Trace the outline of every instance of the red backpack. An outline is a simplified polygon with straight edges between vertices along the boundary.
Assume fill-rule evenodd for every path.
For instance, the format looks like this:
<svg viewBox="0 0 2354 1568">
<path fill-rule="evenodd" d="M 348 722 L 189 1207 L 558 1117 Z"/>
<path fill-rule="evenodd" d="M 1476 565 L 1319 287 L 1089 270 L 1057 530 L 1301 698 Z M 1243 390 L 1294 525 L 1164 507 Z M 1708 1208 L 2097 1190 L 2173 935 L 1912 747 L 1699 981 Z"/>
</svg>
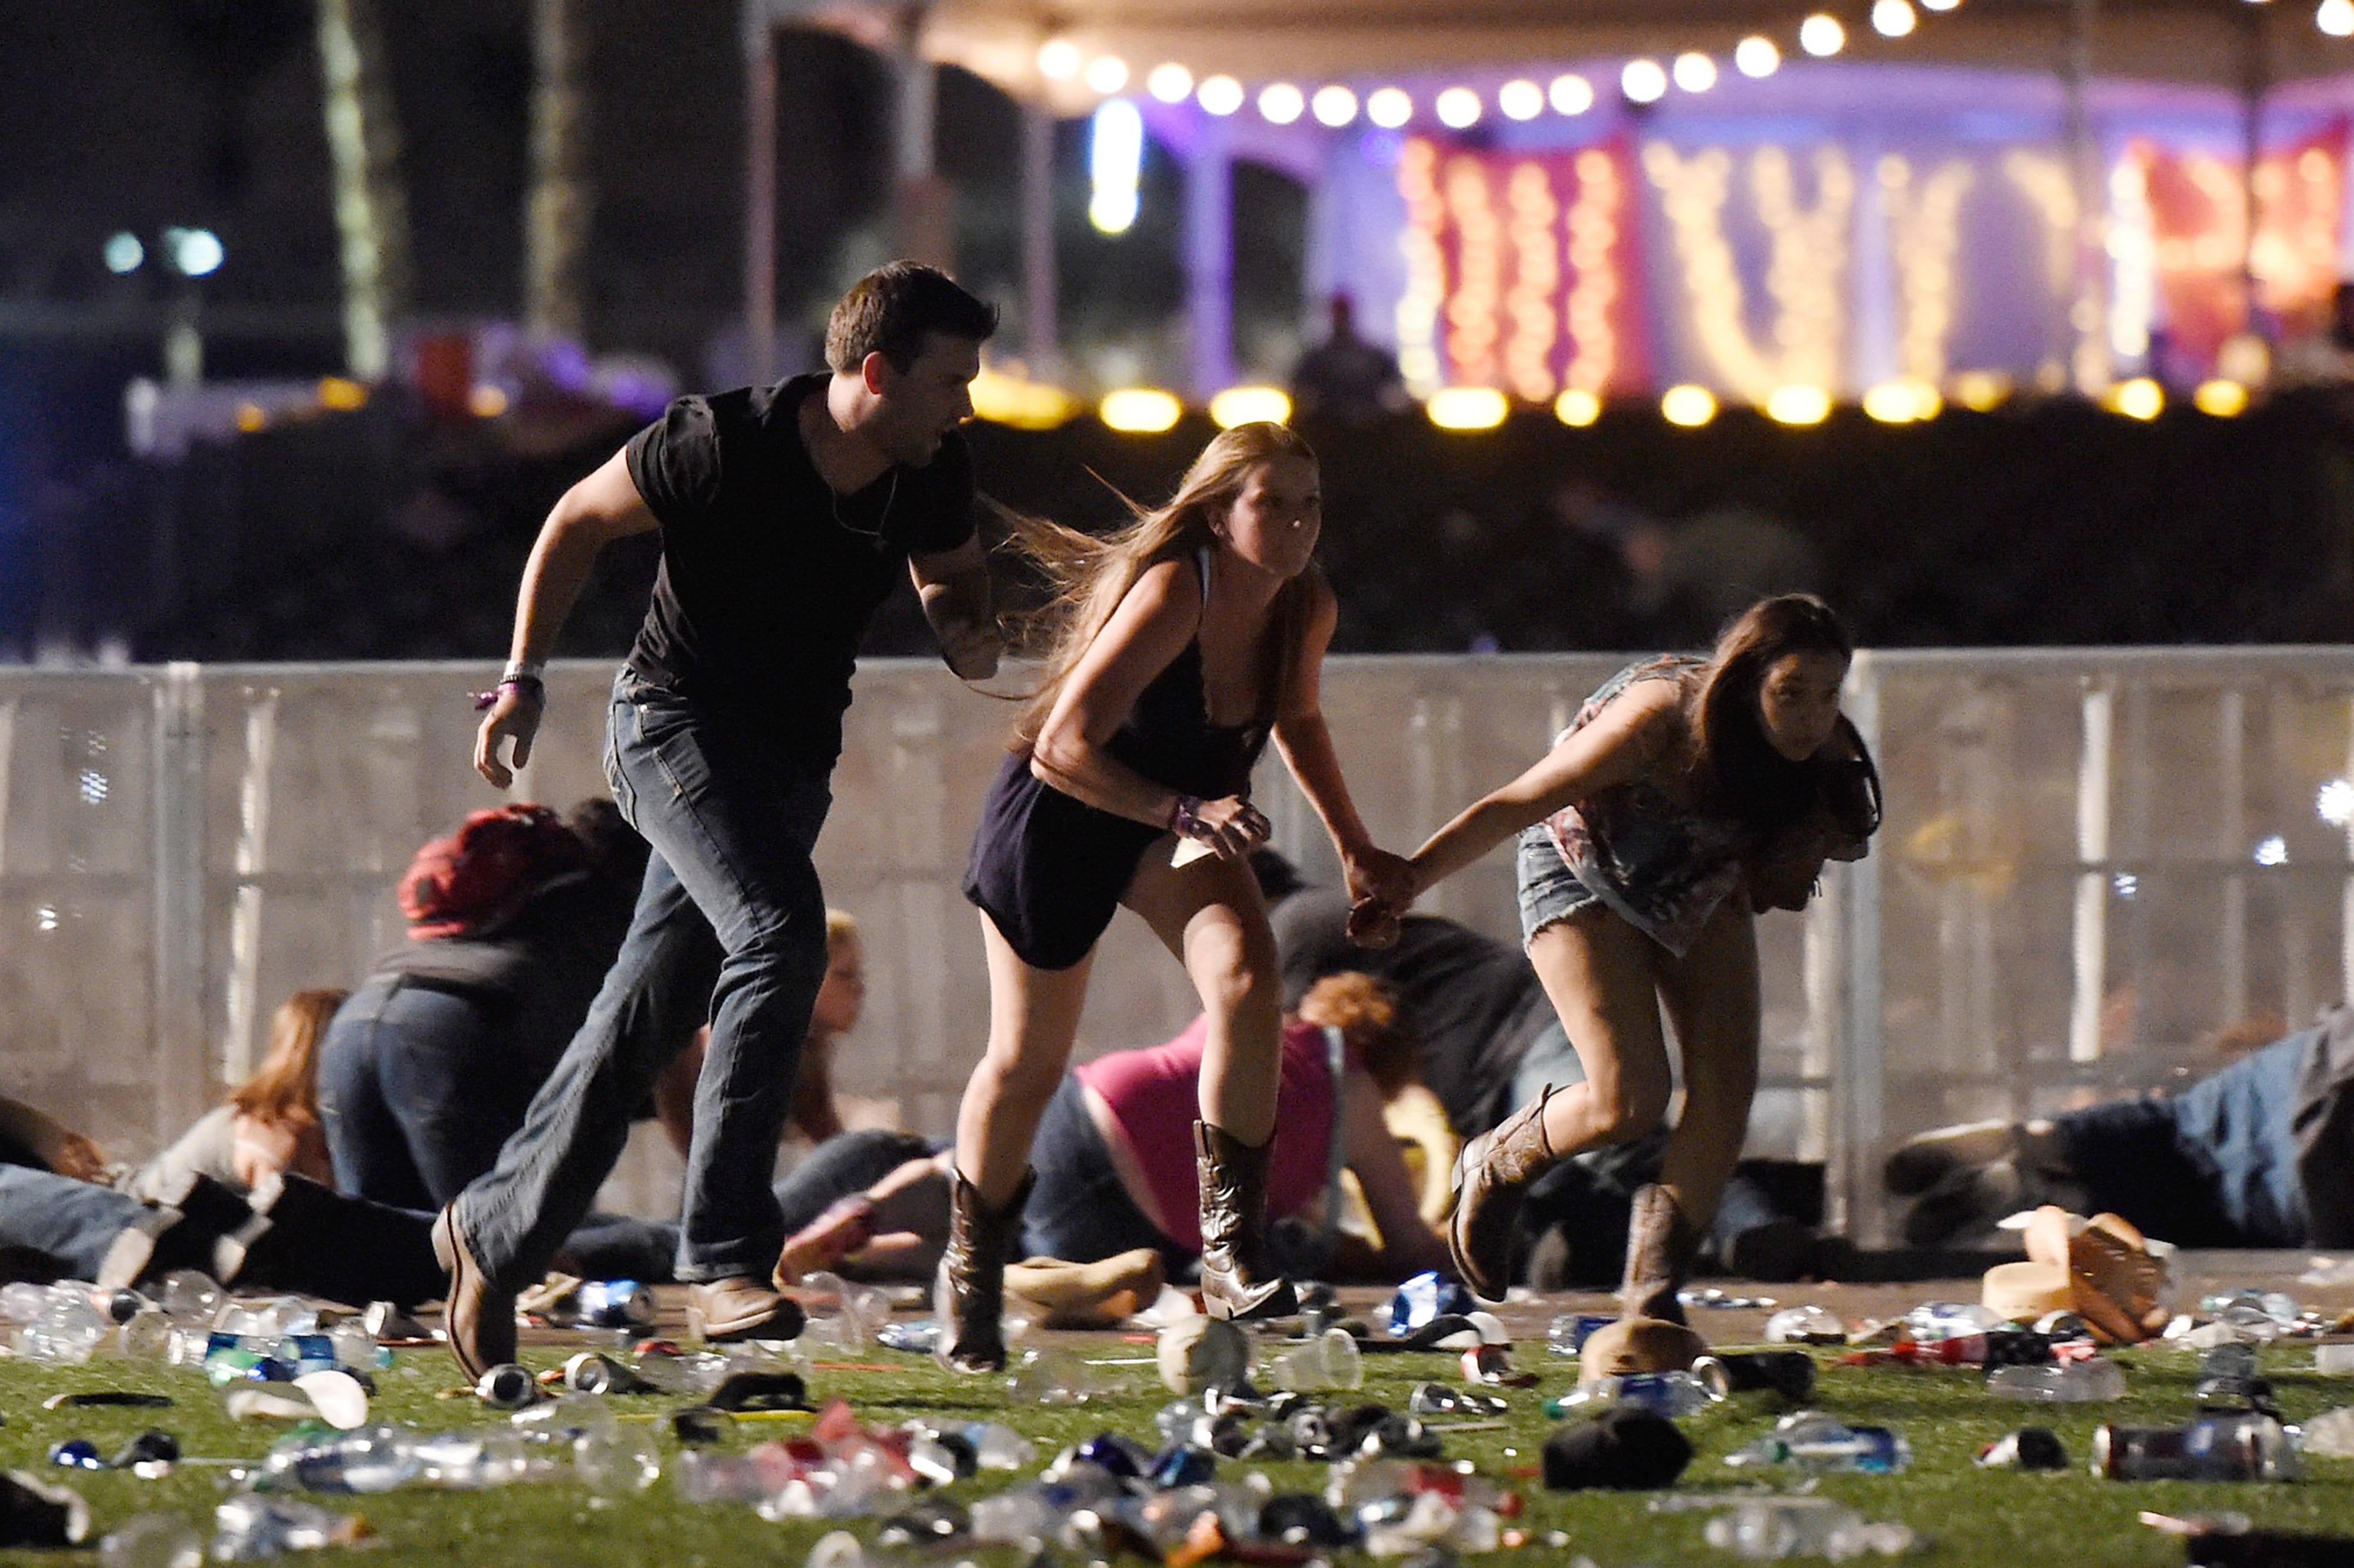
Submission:
<svg viewBox="0 0 2354 1568">
<path fill-rule="evenodd" d="M 585 846 L 555 811 L 539 804 L 517 803 L 472 812 L 454 834 L 429 842 L 419 850 L 398 885 L 398 903 L 410 926 L 409 938 L 419 941 L 473 933 L 511 916 L 531 895 L 553 877 L 585 868 L 589 862 Z"/>
</svg>

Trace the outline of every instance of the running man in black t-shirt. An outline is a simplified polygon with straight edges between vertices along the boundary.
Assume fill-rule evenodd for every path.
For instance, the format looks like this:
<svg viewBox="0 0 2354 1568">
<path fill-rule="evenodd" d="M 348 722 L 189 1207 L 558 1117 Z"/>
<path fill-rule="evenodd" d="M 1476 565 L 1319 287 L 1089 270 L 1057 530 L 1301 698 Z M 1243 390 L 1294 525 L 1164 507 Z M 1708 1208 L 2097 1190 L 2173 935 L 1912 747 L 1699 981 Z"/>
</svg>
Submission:
<svg viewBox="0 0 2354 1568">
<path fill-rule="evenodd" d="M 604 764 L 619 806 L 653 849 L 629 935 L 584 1023 L 492 1171 L 468 1186 L 436 1221 L 435 1248 L 450 1275 L 450 1347 L 471 1376 L 514 1357 L 514 1292 L 538 1278 L 619 1157 L 631 1115 L 684 1038 L 673 1014 L 707 1002 L 712 1030 L 695 1098 L 676 1277 L 693 1284 L 689 1311 L 709 1339 L 795 1337 L 802 1313 L 769 1283 L 784 1236 L 770 1179 L 814 998 L 827 969 L 825 904 L 810 855 L 825 816 L 859 635 L 907 562 L 950 669 L 968 680 L 993 674 L 1000 651 L 983 552 L 974 532 L 971 458 L 956 428 L 971 416 L 969 387 L 997 313 L 936 270 L 896 261 L 861 280 L 834 309 L 826 339 L 830 374 L 679 402 L 555 505 L 525 567 L 510 663 L 477 738 L 475 767 L 500 788 L 528 753 L 543 711 L 539 670 L 604 544 L 659 528 L 663 550 L 648 617 L 613 689 Z M 725 952 L 715 984 L 696 956 L 711 931 Z"/>
</svg>

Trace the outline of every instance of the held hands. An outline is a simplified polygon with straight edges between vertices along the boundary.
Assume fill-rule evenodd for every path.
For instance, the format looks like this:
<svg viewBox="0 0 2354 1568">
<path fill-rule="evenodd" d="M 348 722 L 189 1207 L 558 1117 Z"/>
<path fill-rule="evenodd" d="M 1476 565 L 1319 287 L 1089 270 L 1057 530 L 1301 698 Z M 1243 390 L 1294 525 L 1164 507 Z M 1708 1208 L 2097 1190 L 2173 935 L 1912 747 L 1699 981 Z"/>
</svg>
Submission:
<svg viewBox="0 0 2354 1568">
<path fill-rule="evenodd" d="M 473 762 L 478 772 L 493 785 L 503 789 L 512 785 L 514 774 L 499 754 L 502 738 L 513 738 L 513 765 L 518 768 L 527 764 L 544 707 L 544 694 L 535 683 L 526 686 L 513 683 L 503 683 L 490 709 L 478 729 Z"/>
<path fill-rule="evenodd" d="M 1400 934 L 1400 917 L 1421 891 L 1412 861 L 1369 845 L 1363 853 L 1344 857 L 1344 870 L 1352 902 L 1346 927 L 1348 938 L 1361 948 L 1380 948 L 1394 945 Z"/>
<path fill-rule="evenodd" d="M 1241 796 L 1231 796 L 1207 801 L 1182 796 L 1171 816 L 1170 830 L 1181 838 L 1201 843 L 1221 859 L 1232 861 L 1246 857 L 1270 836 L 1271 827 L 1267 818 Z"/>
</svg>

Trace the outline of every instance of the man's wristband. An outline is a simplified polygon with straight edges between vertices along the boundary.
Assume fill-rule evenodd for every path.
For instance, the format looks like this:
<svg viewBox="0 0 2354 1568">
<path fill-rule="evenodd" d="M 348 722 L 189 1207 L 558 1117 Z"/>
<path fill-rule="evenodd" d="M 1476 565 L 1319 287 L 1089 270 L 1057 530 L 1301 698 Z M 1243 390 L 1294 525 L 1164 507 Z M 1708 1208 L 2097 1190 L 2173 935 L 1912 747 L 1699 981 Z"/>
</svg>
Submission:
<svg viewBox="0 0 2354 1568">
<path fill-rule="evenodd" d="M 1198 815 L 1204 802 L 1200 797 L 1180 794 L 1173 804 L 1167 823 L 1170 832 L 1182 839 L 1199 840 L 1206 833 L 1207 827 Z"/>
<path fill-rule="evenodd" d="M 488 710 L 495 705 L 502 694 L 511 690 L 544 703 L 545 697 L 544 683 L 537 673 L 511 673 L 504 676 L 490 690 L 472 694 L 476 711 Z"/>
<path fill-rule="evenodd" d="M 537 682 L 543 677 L 546 665 L 545 660 L 510 660 L 502 672 L 501 683 L 521 679 L 526 679 Z"/>
</svg>

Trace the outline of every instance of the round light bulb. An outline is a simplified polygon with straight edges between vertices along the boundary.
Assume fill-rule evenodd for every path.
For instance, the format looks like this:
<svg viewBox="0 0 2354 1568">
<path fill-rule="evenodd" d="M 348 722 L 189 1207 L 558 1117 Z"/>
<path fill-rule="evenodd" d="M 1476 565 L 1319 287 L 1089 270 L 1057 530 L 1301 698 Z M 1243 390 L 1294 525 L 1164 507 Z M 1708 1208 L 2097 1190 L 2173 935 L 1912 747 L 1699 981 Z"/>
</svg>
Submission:
<svg viewBox="0 0 2354 1568">
<path fill-rule="evenodd" d="M 1914 31 L 1918 24 L 1918 18 L 1909 0 L 1875 0 L 1870 16 L 1874 30 L 1882 36 L 1893 38 L 1908 36 Z"/>
<path fill-rule="evenodd" d="M 1554 78 L 1548 88 L 1548 100 L 1556 113 L 1572 117 L 1584 114 L 1594 106 L 1596 97 L 1592 85 L 1585 77 L 1575 73 L 1564 73 Z"/>
<path fill-rule="evenodd" d="M 1503 84 L 1498 90 L 1498 107 L 1504 115 L 1511 120 L 1523 122 L 1532 120 L 1542 113 L 1545 105 L 1545 93 L 1534 81 L 1517 78 Z"/>
<path fill-rule="evenodd" d="M 1085 84 L 1092 91 L 1106 95 L 1118 94 L 1126 85 L 1129 76 L 1129 67 L 1119 57 L 1108 55 L 1096 58 L 1087 65 L 1084 76 Z"/>
<path fill-rule="evenodd" d="M 1413 116 L 1414 107 L 1411 96 L 1402 90 L 1393 87 L 1385 87 L 1374 90 L 1366 101 L 1367 116 L 1376 126 L 1385 129 L 1398 129 L 1408 123 Z"/>
<path fill-rule="evenodd" d="M 1311 110 L 1317 121 L 1327 127 L 1337 128 L 1346 126 L 1357 117 L 1359 104 L 1355 93 L 1345 86 L 1332 84 L 1318 89 L 1311 101 Z"/>
<path fill-rule="evenodd" d="M 1807 17 L 1801 25 L 1798 37 L 1801 48 L 1808 54 L 1817 58 L 1829 58 L 1840 52 L 1846 42 L 1845 29 L 1836 17 L 1824 13 L 1817 13 Z"/>
<path fill-rule="evenodd" d="M 1193 90 L 1193 79 L 1188 68 L 1174 62 L 1165 62 L 1154 67 L 1148 75 L 1146 81 L 1147 90 L 1159 101 L 1173 104 L 1183 101 Z"/>
<path fill-rule="evenodd" d="M 1620 87 L 1627 99 L 1640 105 L 1656 102 L 1665 95 L 1669 83 L 1668 72 L 1656 61 L 1646 57 L 1628 61 L 1622 70 Z"/>
<path fill-rule="evenodd" d="M 1773 76 L 1781 64 L 1781 51 L 1771 39 L 1760 35 L 1754 35 L 1743 39 L 1735 48 L 1734 58 L 1736 68 L 1745 76 L 1755 79 Z"/>
<path fill-rule="evenodd" d="M 1287 125 L 1297 121 L 1305 110 L 1305 98 L 1299 87 L 1287 82 L 1275 82 L 1261 90 L 1257 100 L 1257 109 L 1262 118 L 1273 124 Z"/>
<path fill-rule="evenodd" d="M 1239 110 L 1245 101 L 1245 92 L 1241 83 L 1230 75 L 1214 75 L 1203 80 L 1196 90 L 1196 101 L 1204 111 L 1214 116 L 1222 117 L 1232 115 Z"/>
<path fill-rule="evenodd" d="M 1452 87 L 1440 91 L 1436 101 L 1436 111 L 1442 123 L 1453 129 L 1465 129 L 1477 122 L 1483 111 L 1478 93 L 1467 88 Z"/>
<path fill-rule="evenodd" d="M 1039 48 L 1035 59 L 1037 69 L 1042 76 L 1054 80 L 1066 80 L 1076 76 L 1084 65 L 1084 58 L 1076 45 L 1065 38 L 1047 39 Z"/>
</svg>

